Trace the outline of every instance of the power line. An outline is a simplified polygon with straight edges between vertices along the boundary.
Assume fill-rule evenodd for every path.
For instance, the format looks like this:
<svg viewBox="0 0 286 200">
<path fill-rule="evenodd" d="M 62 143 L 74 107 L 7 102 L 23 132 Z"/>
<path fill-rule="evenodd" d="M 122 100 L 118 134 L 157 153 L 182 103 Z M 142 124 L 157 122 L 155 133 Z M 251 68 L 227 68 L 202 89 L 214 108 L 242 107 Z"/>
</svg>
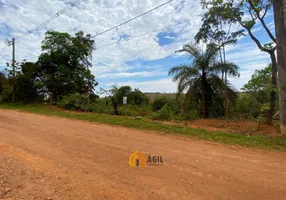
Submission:
<svg viewBox="0 0 286 200">
<path fill-rule="evenodd" d="M 127 42 L 129 41 L 137 38 L 140 37 L 151 34 L 155 32 L 156 32 L 167 29 L 178 26 L 184 24 L 185 24 L 191 21 L 201 18 L 200 16 L 193 18 L 189 20 L 182 21 L 178 23 L 168 26 L 164 27 L 160 29 L 157 29 L 147 33 L 145 33 L 131 37 L 126 40 L 116 41 L 118 42 L 110 43 L 105 45 L 99 46 L 101 47 L 96 48 L 96 50 L 104 48 L 112 45 L 121 43 L 122 42 Z M 34 57 L 29 57 L 24 59 L 24 60 L 28 60 L 33 59 L 39 57 L 37 56 L 32 56 Z"/>
<path fill-rule="evenodd" d="M 120 24 L 108 29 L 93 36 L 91 37 L 93 38 L 98 37 L 98 36 L 110 31 L 119 27 L 132 21 L 151 12 L 157 9 L 170 3 L 175 0 L 170 0 L 162 4 L 147 11 L 141 14 L 126 21 Z"/>
<path fill-rule="evenodd" d="M 25 58 L 22 60 L 31 60 L 32 59 L 40 57 L 38 56 L 40 55 L 36 56 Z"/>
<path fill-rule="evenodd" d="M 152 33 L 160 31 L 166 29 L 178 26 L 179 25 L 185 24 L 193 20 L 200 18 L 201 17 L 195 17 L 197 18 L 193 18 L 189 20 L 177 23 L 173 25 L 162 28 L 161 29 L 157 29 L 147 33 L 145 33 L 131 37 L 126 40 L 122 40 L 112 43 L 108 43 L 110 44 L 103 45 L 97 48 L 97 50 L 100 49 L 116 44 L 118 44 L 122 42 L 127 42 L 136 38 L 151 34 Z"/>
<path fill-rule="evenodd" d="M 6 45 L 2 50 L 0 54 L 2 57 L 3 54 L 9 46 L 9 44 L 6 44 Z"/>
<path fill-rule="evenodd" d="M 185 21 L 180 22 L 173 25 L 169 26 L 159 29 L 157 29 L 153 31 L 148 33 L 144 33 L 130 38 L 127 39 L 129 40 L 125 40 L 112 43 L 98 47 L 97 50 L 102 48 L 116 44 L 118 44 L 122 42 L 126 42 L 136 38 L 156 32 L 162 30 L 177 26 L 183 24 L 187 23 L 191 21 L 199 18 L 199 15 L 198 17 Z M 175 0 L 171 0 L 162 4 L 135 17 L 120 24 L 104 31 L 96 35 L 92 36 L 92 38 L 94 38 L 107 32 L 108 32 L 125 24 L 151 12 Z M 39 56 L 33 56 L 35 57 L 26 58 L 23 60 L 32 59 L 37 57 Z"/>
<path fill-rule="evenodd" d="M 124 22 L 116 26 L 106 30 L 98 34 L 91 37 L 94 38 L 105 33 L 125 24 L 136 19 L 153 11 L 175 0 L 170 0 L 156 7 L 151 9 L 152 10 L 146 11 L 146 12 L 139 15 L 138 16 Z M 178 23 L 174 25 L 162 28 L 163 29 L 158 29 L 151 32 L 151 33 L 154 32 L 162 30 L 175 26 L 183 24 L 195 19 L 197 18 L 195 18 L 190 20 Z M 113 43 L 112 43 L 98 47 L 97 49 L 103 48 L 114 44 L 120 43 L 121 41 Z M 136 38 L 141 36 L 151 34 L 149 33 L 143 33 L 145 34 L 138 35 L 128 39 L 128 41 Z M 33 56 L 35 57 L 26 58 L 23 60 L 32 59 L 37 57 L 39 56 Z"/>
<path fill-rule="evenodd" d="M 6 60 L 8 62 L 9 62 L 7 58 L 6 58 L 2 55 L 0 55 L 0 56 Z"/>
<path fill-rule="evenodd" d="M 8 44 L 10 43 L 6 44 L 6 45 L 2 50 L 0 54 L 0 56 L 6 60 L 8 63 L 9 61 L 4 57 L 3 53 L 4 54 L 7 49 L 7 47 L 8 49 L 10 45 Z"/>
<path fill-rule="evenodd" d="M 30 30 L 26 33 L 15 39 L 17 41 L 34 32 L 40 29 L 50 23 L 57 18 L 63 14 L 67 12 L 73 8 L 74 7 L 81 3 L 84 0 L 77 0 L 77 1 L 70 3 L 70 5 L 59 11 L 54 15 L 45 21 L 41 24 Z"/>
</svg>

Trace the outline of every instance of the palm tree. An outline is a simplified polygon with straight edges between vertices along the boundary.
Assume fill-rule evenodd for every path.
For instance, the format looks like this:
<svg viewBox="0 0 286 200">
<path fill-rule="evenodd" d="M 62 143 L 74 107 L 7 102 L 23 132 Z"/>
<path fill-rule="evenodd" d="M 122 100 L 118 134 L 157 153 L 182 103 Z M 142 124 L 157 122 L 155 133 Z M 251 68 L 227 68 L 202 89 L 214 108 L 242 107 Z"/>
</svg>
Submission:
<svg viewBox="0 0 286 200">
<path fill-rule="evenodd" d="M 169 71 L 169 75 L 173 75 L 173 81 L 178 83 L 178 92 L 180 93 L 184 91 L 187 91 L 184 103 L 184 110 L 187 111 L 189 102 L 192 97 L 199 102 L 200 100 L 201 110 L 201 114 L 204 118 L 208 116 L 208 111 L 212 103 L 213 99 L 216 95 L 222 94 L 223 91 L 226 91 L 229 97 L 233 97 L 235 93 L 231 86 L 227 83 L 222 80 L 219 75 L 223 68 L 230 76 L 239 76 L 238 70 L 238 66 L 230 62 L 221 63 L 216 61 L 217 55 L 219 51 L 219 47 L 214 44 L 208 44 L 206 48 L 205 52 L 202 52 L 199 46 L 191 43 L 191 44 L 184 45 L 182 49 L 175 52 L 178 53 L 188 53 L 193 60 L 191 65 L 185 64 L 173 67 Z"/>
</svg>

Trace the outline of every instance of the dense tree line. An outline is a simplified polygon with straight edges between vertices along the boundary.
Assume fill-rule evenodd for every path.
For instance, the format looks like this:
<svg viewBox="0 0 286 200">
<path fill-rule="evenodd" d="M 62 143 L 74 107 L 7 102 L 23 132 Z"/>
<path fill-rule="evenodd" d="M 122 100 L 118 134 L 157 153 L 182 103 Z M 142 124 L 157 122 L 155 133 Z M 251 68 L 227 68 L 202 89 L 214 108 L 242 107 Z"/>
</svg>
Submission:
<svg viewBox="0 0 286 200">
<path fill-rule="evenodd" d="M 131 86 L 114 87 L 109 91 L 105 98 L 98 99 L 98 97 L 94 92 L 94 88 L 97 84 L 94 76 L 90 73 L 91 63 L 91 56 L 92 52 L 95 48 L 94 42 L 89 35 L 79 32 L 72 36 L 66 33 L 52 32 L 47 32 L 45 38 L 42 43 L 42 53 L 36 63 L 23 61 L 16 63 L 16 75 L 14 80 L 11 67 L 9 64 L 6 73 L 0 73 L 0 93 L 2 102 L 11 102 L 14 93 L 16 102 L 36 102 L 49 101 L 56 104 L 65 109 L 96 112 L 109 114 L 135 116 L 139 115 L 146 116 L 150 116 L 156 119 L 193 119 L 199 117 L 221 117 L 225 115 L 225 95 L 230 102 L 229 110 L 232 118 L 236 117 L 253 118 L 261 115 L 265 116 L 265 110 L 269 110 L 269 106 L 266 106 L 270 99 L 266 97 L 271 93 L 272 89 L 271 84 L 271 64 L 264 70 L 256 71 L 251 80 L 242 89 L 246 92 L 241 94 L 234 90 L 231 84 L 226 80 L 226 76 L 239 76 L 239 67 L 225 59 L 221 60 L 222 50 L 222 46 L 229 44 L 229 41 L 217 42 L 213 43 L 207 42 L 205 51 L 201 50 L 198 44 L 192 43 L 183 46 L 177 53 L 187 53 L 192 59 L 192 63 L 173 67 L 169 72 L 169 75 L 173 75 L 173 80 L 178 82 L 178 96 L 175 98 L 157 98 L 151 103 L 148 97 L 138 89 L 132 90 Z M 127 97 L 128 101 L 127 105 L 123 105 L 123 97 Z M 186 92 L 183 96 L 180 94 Z"/>
<path fill-rule="evenodd" d="M 97 84 L 94 77 L 91 73 L 90 68 L 92 67 L 91 60 L 92 51 L 95 50 L 94 40 L 92 40 L 90 35 L 86 35 L 82 32 L 79 32 L 72 36 L 67 33 L 48 31 L 45 36 L 45 38 L 42 42 L 42 53 L 39 57 L 37 62 L 33 63 L 24 61 L 20 63 L 16 63 L 16 74 L 14 80 L 11 67 L 8 63 L 7 73 L 8 71 L 8 77 L 6 77 L 1 74 L 1 101 L 11 102 L 13 93 L 15 94 L 15 101 L 28 102 L 42 101 L 48 98 L 52 103 L 61 100 L 63 96 L 76 93 L 85 94 L 92 96 L 94 93 L 94 88 Z"/>
</svg>

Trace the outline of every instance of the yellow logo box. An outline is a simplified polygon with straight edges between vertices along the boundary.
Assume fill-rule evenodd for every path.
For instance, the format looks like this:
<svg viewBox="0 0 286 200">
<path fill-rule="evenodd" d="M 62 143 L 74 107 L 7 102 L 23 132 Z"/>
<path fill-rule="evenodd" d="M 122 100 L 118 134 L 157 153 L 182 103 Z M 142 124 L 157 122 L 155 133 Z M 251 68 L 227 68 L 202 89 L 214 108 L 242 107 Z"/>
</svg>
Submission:
<svg viewBox="0 0 286 200">
<path fill-rule="evenodd" d="M 135 167 L 142 166 L 140 167 L 153 166 L 163 166 L 163 157 L 161 156 L 153 156 L 150 154 L 147 156 L 143 153 L 137 150 L 137 151 L 130 155 L 129 160 L 129 164 L 131 167 Z"/>
</svg>

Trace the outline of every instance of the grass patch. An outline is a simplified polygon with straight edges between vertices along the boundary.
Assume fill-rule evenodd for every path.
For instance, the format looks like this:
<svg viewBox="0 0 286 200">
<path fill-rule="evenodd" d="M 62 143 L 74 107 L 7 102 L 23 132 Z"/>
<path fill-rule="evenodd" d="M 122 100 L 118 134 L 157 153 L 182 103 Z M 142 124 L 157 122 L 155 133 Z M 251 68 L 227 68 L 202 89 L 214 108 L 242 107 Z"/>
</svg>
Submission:
<svg viewBox="0 0 286 200">
<path fill-rule="evenodd" d="M 42 105 L 28 104 L 30 105 L 22 104 L 0 104 L 0 108 L 5 109 L 16 109 L 22 111 L 38 114 L 53 116 L 57 116 L 67 118 L 81 120 L 86 120 L 92 122 L 98 122 L 107 124 L 116 125 L 138 129 L 143 130 L 150 130 L 170 134 L 175 134 L 187 136 L 197 139 L 199 139 L 227 144 L 238 145 L 255 148 L 259 148 L 280 151 L 286 151 L 286 139 L 279 138 L 275 137 L 259 136 L 248 136 L 237 134 L 232 134 L 217 132 L 213 132 L 207 131 L 203 129 L 196 129 L 188 127 L 184 127 L 176 125 L 169 125 L 154 121 L 146 119 L 142 119 L 128 118 L 123 117 L 100 114 L 92 113 L 81 113 L 65 112 L 60 110 L 52 109 L 48 106 Z"/>
</svg>

